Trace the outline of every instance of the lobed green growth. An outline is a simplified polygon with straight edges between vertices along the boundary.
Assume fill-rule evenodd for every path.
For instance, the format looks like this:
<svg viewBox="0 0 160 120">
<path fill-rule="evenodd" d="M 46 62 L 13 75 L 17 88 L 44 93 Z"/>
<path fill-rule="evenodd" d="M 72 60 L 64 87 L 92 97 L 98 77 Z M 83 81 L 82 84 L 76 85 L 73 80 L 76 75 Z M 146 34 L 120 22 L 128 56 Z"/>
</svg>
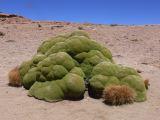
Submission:
<svg viewBox="0 0 160 120">
<path fill-rule="evenodd" d="M 95 92 L 96 93 L 101 95 L 105 87 L 109 85 L 127 85 L 135 90 L 136 94 L 135 101 L 141 102 L 146 100 L 146 90 L 145 85 L 142 78 L 137 72 L 135 69 L 129 67 L 121 66 L 123 65 L 114 64 L 107 62 L 101 62 L 93 68 L 92 73 L 92 78 L 88 81 L 90 82 L 90 86 L 91 90 Z"/>
<path fill-rule="evenodd" d="M 146 91 L 145 86 L 141 77 L 133 68 L 125 67 L 124 66 L 115 64 L 113 61 L 111 52 L 106 48 L 89 37 L 88 34 L 82 31 L 76 31 L 70 34 L 61 35 L 43 42 L 38 49 L 37 52 L 30 61 L 22 63 L 20 67 L 20 72 L 22 83 L 25 88 L 29 90 L 29 96 L 32 96 L 36 98 L 51 102 L 58 101 L 66 99 L 79 99 L 83 98 L 84 93 L 86 89 L 86 83 L 89 84 L 88 87 L 89 94 L 93 97 L 97 96 L 101 97 L 101 95 L 105 87 L 112 84 L 115 85 L 122 85 L 126 84 L 135 90 L 137 94 L 135 101 L 146 101 Z"/>
</svg>

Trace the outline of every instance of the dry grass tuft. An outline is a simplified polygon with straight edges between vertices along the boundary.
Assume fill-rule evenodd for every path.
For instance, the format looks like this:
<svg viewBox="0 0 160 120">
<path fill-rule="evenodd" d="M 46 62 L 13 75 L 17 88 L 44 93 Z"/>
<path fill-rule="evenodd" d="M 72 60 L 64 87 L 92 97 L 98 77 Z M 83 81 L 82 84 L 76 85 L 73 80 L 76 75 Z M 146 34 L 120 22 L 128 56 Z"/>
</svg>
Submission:
<svg viewBox="0 0 160 120">
<path fill-rule="evenodd" d="M 19 87 L 23 84 L 21 84 L 21 80 L 19 71 L 19 67 L 15 67 L 15 68 L 11 70 L 8 74 L 9 80 L 9 85 L 12 86 Z"/>
<path fill-rule="evenodd" d="M 146 80 L 144 80 L 145 87 L 147 90 L 150 85 L 149 80 L 147 78 Z"/>
<path fill-rule="evenodd" d="M 108 85 L 110 86 L 106 86 L 103 92 L 103 95 L 104 101 L 106 104 L 115 105 L 129 104 L 134 102 L 134 99 L 136 95 L 135 91 L 133 89 L 126 85 Z"/>
</svg>

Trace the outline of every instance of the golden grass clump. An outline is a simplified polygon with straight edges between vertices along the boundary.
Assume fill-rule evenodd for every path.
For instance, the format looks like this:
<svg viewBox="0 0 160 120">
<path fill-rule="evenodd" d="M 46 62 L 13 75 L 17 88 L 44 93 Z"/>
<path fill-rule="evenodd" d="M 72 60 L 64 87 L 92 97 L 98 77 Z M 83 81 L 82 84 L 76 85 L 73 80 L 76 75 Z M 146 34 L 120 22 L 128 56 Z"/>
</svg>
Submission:
<svg viewBox="0 0 160 120">
<path fill-rule="evenodd" d="M 147 90 L 150 85 L 149 80 L 147 78 L 146 80 L 144 80 L 145 87 Z"/>
<path fill-rule="evenodd" d="M 106 86 L 103 92 L 103 95 L 104 101 L 106 104 L 115 105 L 129 104 L 134 102 L 134 99 L 136 95 L 135 91 L 133 89 L 126 85 L 108 85 L 110 86 Z"/>
<path fill-rule="evenodd" d="M 12 86 L 18 87 L 22 85 L 19 71 L 19 67 L 15 67 L 15 68 L 11 70 L 8 74 L 9 80 L 9 85 Z"/>
</svg>

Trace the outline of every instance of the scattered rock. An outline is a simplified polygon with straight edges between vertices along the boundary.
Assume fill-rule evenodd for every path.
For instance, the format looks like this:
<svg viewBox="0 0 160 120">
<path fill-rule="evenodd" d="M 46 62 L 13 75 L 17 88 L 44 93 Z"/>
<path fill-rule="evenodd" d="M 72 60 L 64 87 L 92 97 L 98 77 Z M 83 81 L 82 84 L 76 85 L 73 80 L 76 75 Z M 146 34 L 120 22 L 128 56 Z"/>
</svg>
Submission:
<svg viewBox="0 0 160 120">
<path fill-rule="evenodd" d="M 126 36 L 123 37 L 126 39 L 128 39 L 128 37 Z"/>
<path fill-rule="evenodd" d="M 61 28 L 65 26 L 62 25 L 58 25 L 54 26 L 51 26 L 51 30 L 53 30 L 55 28 Z"/>
<path fill-rule="evenodd" d="M 37 29 L 40 30 L 42 30 L 42 28 Z"/>
<path fill-rule="evenodd" d="M 0 36 L 5 36 L 5 33 L 4 33 L 0 31 Z"/>
<path fill-rule="evenodd" d="M 55 27 L 51 26 L 51 30 L 55 29 L 53 28 Z"/>
<path fill-rule="evenodd" d="M 84 30 L 84 29 L 81 25 L 80 27 L 79 25 L 78 30 Z"/>
<path fill-rule="evenodd" d="M 38 24 L 38 27 L 42 27 L 41 24 Z"/>
<path fill-rule="evenodd" d="M 112 57 L 122 57 L 124 56 L 117 54 L 119 55 L 115 55 Z"/>
<path fill-rule="evenodd" d="M 57 26 L 53 26 L 59 28 L 65 27 L 62 25 L 55 25 Z"/>
<path fill-rule="evenodd" d="M 7 40 L 4 42 L 17 42 L 14 40 Z"/>
<path fill-rule="evenodd" d="M 142 73 L 142 71 L 138 69 L 137 70 L 138 73 Z"/>
<path fill-rule="evenodd" d="M 149 65 L 147 64 L 149 63 L 143 62 L 140 64 Z"/>
<path fill-rule="evenodd" d="M 138 42 L 140 40 L 136 39 L 132 39 L 131 41 Z"/>
</svg>

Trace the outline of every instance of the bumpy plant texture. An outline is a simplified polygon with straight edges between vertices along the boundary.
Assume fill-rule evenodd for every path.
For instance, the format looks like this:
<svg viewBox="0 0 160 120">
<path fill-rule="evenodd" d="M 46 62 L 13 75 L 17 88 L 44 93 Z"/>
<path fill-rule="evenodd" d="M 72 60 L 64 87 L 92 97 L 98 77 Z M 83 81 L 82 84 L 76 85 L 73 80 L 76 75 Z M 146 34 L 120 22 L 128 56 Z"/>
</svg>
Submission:
<svg viewBox="0 0 160 120">
<path fill-rule="evenodd" d="M 137 72 L 137 71 L 132 68 L 123 66 L 121 65 L 114 64 L 109 62 L 101 62 L 93 68 L 92 73 L 92 78 L 88 81 L 90 81 L 90 86 L 92 90 L 93 94 L 94 93 L 100 94 L 99 93 L 104 90 L 105 86 L 112 84 L 113 85 L 127 85 L 135 90 L 136 94 L 135 101 L 140 101 L 138 102 L 145 101 L 146 99 L 146 89 L 142 78 Z"/>
<path fill-rule="evenodd" d="M 31 60 L 22 63 L 19 69 L 23 87 L 29 90 L 29 96 L 34 96 L 35 98 L 42 99 L 49 102 L 58 101 L 66 99 L 82 99 L 87 86 L 90 95 L 94 97 L 97 96 L 101 96 L 105 86 L 113 84 L 114 85 L 127 85 L 133 89 L 136 93 L 135 101 L 144 101 L 146 98 L 146 91 L 145 86 L 141 77 L 134 69 L 115 64 L 113 61 L 111 52 L 106 48 L 90 38 L 85 32 L 80 31 L 76 31 L 70 34 L 62 35 L 50 39 L 42 43 L 38 49 L 36 54 Z"/>
</svg>

